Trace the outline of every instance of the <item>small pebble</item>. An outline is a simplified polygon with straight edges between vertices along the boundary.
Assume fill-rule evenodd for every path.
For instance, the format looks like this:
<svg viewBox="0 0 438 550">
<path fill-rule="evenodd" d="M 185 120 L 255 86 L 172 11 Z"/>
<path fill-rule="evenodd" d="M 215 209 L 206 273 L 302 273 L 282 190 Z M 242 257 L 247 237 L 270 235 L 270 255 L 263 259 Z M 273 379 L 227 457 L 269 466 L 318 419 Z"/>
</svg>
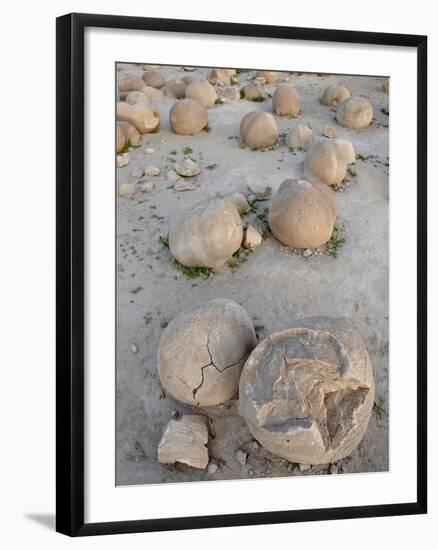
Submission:
<svg viewBox="0 0 438 550">
<path fill-rule="evenodd" d="M 173 187 L 175 191 L 190 191 L 195 189 L 196 187 L 193 183 L 184 181 L 183 180 L 180 180 L 176 181 Z"/>
<path fill-rule="evenodd" d="M 208 473 L 210 474 L 214 474 L 218 469 L 218 467 L 216 463 L 214 462 L 210 462 L 208 466 Z"/>
<path fill-rule="evenodd" d="M 117 155 L 117 167 L 120 168 L 125 166 L 129 163 L 130 159 L 129 153 L 125 153 L 121 155 Z"/>
<path fill-rule="evenodd" d="M 243 243 L 244 248 L 250 249 L 254 249 L 262 244 L 263 240 L 261 233 L 257 229 L 251 225 L 248 225 L 244 232 Z"/>
<path fill-rule="evenodd" d="M 151 192 L 154 188 L 154 183 L 152 182 L 145 182 L 141 184 L 140 187 L 141 192 L 146 193 L 147 193 Z"/>
<path fill-rule="evenodd" d="M 175 166 L 175 170 L 180 176 L 187 177 L 192 177 L 198 175 L 200 172 L 200 168 L 196 162 L 188 158 L 183 160 L 176 163 Z"/>
<path fill-rule="evenodd" d="M 146 167 L 145 172 L 144 172 L 146 176 L 159 176 L 160 174 L 160 169 L 157 167 L 151 165 Z"/>
<path fill-rule="evenodd" d="M 303 253 L 303 257 L 307 258 L 311 256 L 313 252 L 311 249 L 305 249 Z"/>
<path fill-rule="evenodd" d="M 312 466 L 308 464 L 304 464 L 300 463 L 299 466 L 299 470 L 302 472 L 309 470 L 311 467 Z"/>
<path fill-rule="evenodd" d="M 175 182 L 179 180 L 180 178 L 180 176 L 173 170 L 169 170 L 166 174 L 166 178 L 168 181 Z"/>
<path fill-rule="evenodd" d="M 246 464 L 247 457 L 247 453 L 241 450 L 238 450 L 235 456 L 237 461 L 243 466 Z"/>
<path fill-rule="evenodd" d="M 135 185 L 126 183 L 124 183 L 120 185 L 119 193 L 120 197 L 130 197 L 134 195 L 136 191 L 136 189 Z"/>
<path fill-rule="evenodd" d="M 147 154 L 151 154 L 155 153 L 155 149 L 151 147 L 147 148 L 145 150 L 146 155 Z"/>
<path fill-rule="evenodd" d="M 332 464 L 330 467 L 330 474 L 338 474 L 338 466 L 336 464 Z"/>
<path fill-rule="evenodd" d="M 335 138 L 336 136 L 336 132 L 335 128 L 331 127 L 325 127 L 323 135 L 326 137 L 331 138 Z"/>
<path fill-rule="evenodd" d="M 141 167 L 137 167 L 131 172 L 131 176 L 138 179 L 142 177 L 145 173 L 145 172 Z"/>
<path fill-rule="evenodd" d="M 138 346 L 136 344 L 132 344 L 131 347 L 132 351 L 134 354 L 138 353 Z"/>
</svg>

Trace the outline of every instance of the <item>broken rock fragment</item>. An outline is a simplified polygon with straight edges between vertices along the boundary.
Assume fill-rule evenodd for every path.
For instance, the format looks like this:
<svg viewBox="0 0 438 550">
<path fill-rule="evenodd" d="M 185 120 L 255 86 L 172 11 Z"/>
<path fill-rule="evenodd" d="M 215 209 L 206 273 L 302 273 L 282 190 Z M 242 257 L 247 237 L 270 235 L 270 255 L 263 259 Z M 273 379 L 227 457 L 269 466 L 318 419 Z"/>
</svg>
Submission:
<svg viewBox="0 0 438 550">
<path fill-rule="evenodd" d="M 159 374 L 162 385 L 174 398 L 189 404 L 199 406 L 215 406 L 229 401 L 237 393 L 241 369 L 246 359 L 256 343 L 256 337 L 251 319 L 243 307 L 229 299 L 215 299 L 198 305 L 191 310 L 175 317 L 164 330 L 160 343 L 158 354 L 158 362 Z"/>
<path fill-rule="evenodd" d="M 175 166 L 175 170 L 180 176 L 187 177 L 192 177 L 198 175 L 200 172 L 200 168 L 198 164 L 191 159 L 188 158 L 183 160 L 176 163 Z"/>
<path fill-rule="evenodd" d="M 165 427 L 160 441 L 158 445 L 158 462 L 166 464 L 173 464 L 177 462 L 183 463 L 195 468 L 204 469 L 207 467 L 209 459 L 208 451 L 206 445 L 208 441 L 208 432 L 205 417 L 197 415 L 183 415 L 180 420 L 171 420 Z"/>
<path fill-rule="evenodd" d="M 374 382 L 372 365 L 363 341 L 348 321 L 326 317 L 312 317 L 295 322 L 289 329 L 273 334 L 264 340 L 253 350 L 242 371 L 239 390 L 239 409 L 254 437 L 269 451 L 291 462 L 305 464 L 325 464 L 337 461 L 351 454 L 361 441 L 366 431 L 374 400 Z"/>
</svg>

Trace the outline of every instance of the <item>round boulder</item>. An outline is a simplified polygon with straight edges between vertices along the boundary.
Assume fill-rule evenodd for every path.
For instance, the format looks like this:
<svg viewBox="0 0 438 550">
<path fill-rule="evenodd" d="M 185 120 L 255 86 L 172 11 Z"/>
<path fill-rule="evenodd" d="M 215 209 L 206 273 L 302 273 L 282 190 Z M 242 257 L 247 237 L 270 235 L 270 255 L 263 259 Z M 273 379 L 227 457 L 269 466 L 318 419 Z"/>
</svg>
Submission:
<svg viewBox="0 0 438 550">
<path fill-rule="evenodd" d="M 301 125 L 295 125 L 286 136 L 285 141 L 286 145 L 293 150 L 302 150 L 306 151 L 309 147 L 315 143 L 313 135 L 313 131 L 310 127 Z"/>
<path fill-rule="evenodd" d="M 268 212 L 268 222 L 273 235 L 281 242 L 287 246 L 294 248 L 317 248 L 325 244 L 331 237 L 333 230 L 337 211 L 335 194 L 327 185 L 317 182 L 311 183 L 307 181 L 298 179 L 287 179 L 281 184 Z"/>
<path fill-rule="evenodd" d="M 242 93 L 245 99 L 252 101 L 265 101 L 267 96 L 262 87 L 259 83 L 256 82 L 249 84 L 242 89 Z"/>
<path fill-rule="evenodd" d="M 254 111 L 246 114 L 242 119 L 240 125 L 240 137 L 242 142 L 252 149 L 262 149 L 274 145 L 278 140 L 278 128 L 274 117 L 269 113 L 258 111 Z"/>
<path fill-rule="evenodd" d="M 204 80 L 196 80 L 187 85 L 186 92 L 186 97 L 198 101 L 203 107 L 207 108 L 212 107 L 215 103 L 217 99 L 217 95 L 214 88 L 208 81 Z"/>
<path fill-rule="evenodd" d="M 165 80 L 162 74 L 159 70 L 148 70 L 142 74 L 142 79 L 144 85 L 153 87 L 158 89 L 164 86 Z"/>
<path fill-rule="evenodd" d="M 339 104 L 336 115 L 336 119 L 340 125 L 348 128 L 357 129 L 365 128 L 371 124 L 373 116 L 373 109 L 371 104 L 367 99 L 359 97 L 352 97 Z"/>
<path fill-rule="evenodd" d="M 334 84 L 326 88 L 321 98 L 321 104 L 328 106 L 337 106 L 343 101 L 351 97 L 351 94 L 349 90 L 346 86 L 339 84 Z"/>
<path fill-rule="evenodd" d="M 144 85 L 144 83 L 142 79 L 136 79 L 128 78 L 130 79 L 125 79 L 120 81 L 118 85 L 119 87 L 119 91 L 122 92 L 126 92 L 137 91 L 141 89 Z"/>
<path fill-rule="evenodd" d="M 351 326 L 351 321 L 322 317 L 314 317 L 295 322 L 289 329 L 273 334 L 258 344 L 246 362 L 242 371 L 239 389 L 239 409 L 253 435 L 266 449 L 290 462 L 308 464 L 323 464 L 335 462 L 350 455 L 363 438 L 367 428 L 374 400 L 373 368 L 365 346 L 360 336 Z"/>
<path fill-rule="evenodd" d="M 186 89 L 186 83 L 181 79 L 173 79 L 166 82 L 163 88 L 164 95 L 176 99 L 180 99 L 185 97 Z"/>
<path fill-rule="evenodd" d="M 241 369 L 246 359 L 257 343 L 252 322 L 248 314 L 239 304 L 227 299 L 217 299 L 200 304 L 188 312 L 183 313 L 174 318 L 166 328 L 160 342 L 158 354 L 158 366 L 160 379 L 163 386 L 175 399 L 196 406 L 217 406 L 230 400 L 237 394 Z"/>
<path fill-rule="evenodd" d="M 282 116 L 297 117 L 300 111 L 300 99 L 297 90 L 289 85 L 285 84 L 278 87 L 275 91 L 272 98 L 272 103 L 273 111 L 277 114 Z"/>
<path fill-rule="evenodd" d="M 208 117 L 206 109 L 197 101 L 193 99 L 184 99 L 176 102 L 170 110 L 169 117 L 170 125 L 173 132 L 180 135 L 195 135 L 201 132 L 208 124 Z"/>
<path fill-rule="evenodd" d="M 208 74 L 207 79 L 211 84 L 216 85 L 220 85 L 229 86 L 231 83 L 231 77 L 229 73 L 226 69 L 211 69 Z"/>
<path fill-rule="evenodd" d="M 189 211 L 171 230 L 169 234 L 169 250 L 179 263 L 189 267 L 201 267 L 216 268 L 221 266 L 240 248 L 243 237 L 243 225 L 237 208 L 230 202 L 223 199 L 215 198 L 207 203 L 202 204 Z"/>
<path fill-rule="evenodd" d="M 117 153 L 124 149 L 126 145 L 136 147 L 140 145 L 140 135 L 136 127 L 127 122 L 119 121 L 117 123 Z"/>
<path fill-rule="evenodd" d="M 125 100 L 127 104 L 133 105 L 137 103 L 151 104 L 149 99 L 143 92 L 139 91 L 132 91 L 127 94 Z"/>
<path fill-rule="evenodd" d="M 320 141 L 311 146 L 307 152 L 304 161 L 304 176 L 310 179 L 316 179 L 328 185 L 339 185 L 345 178 L 347 171 L 348 165 L 354 163 L 356 159 L 354 147 L 349 141 L 341 139 L 328 140 Z"/>
<path fill-rule="evenodd" d="M 160 116 L 158 110 L 152 105 L 142 103 L 138 103 L 131 105 L 125 102 L 119 102 L 117 105 L 117 120 L 129 122 L 129 123 L 134 125 L 141 134 L 154 132 L 158 129 L 160 122 Z"/>
</svg>

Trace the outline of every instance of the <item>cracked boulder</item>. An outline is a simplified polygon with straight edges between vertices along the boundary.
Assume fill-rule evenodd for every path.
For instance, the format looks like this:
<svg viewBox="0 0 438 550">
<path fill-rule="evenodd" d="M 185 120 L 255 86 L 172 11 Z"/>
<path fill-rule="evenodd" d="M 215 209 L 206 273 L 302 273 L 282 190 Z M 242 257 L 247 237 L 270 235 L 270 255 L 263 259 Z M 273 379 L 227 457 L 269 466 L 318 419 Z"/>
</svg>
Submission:
<svg viewBox="0 0 438 550">
<path fill-rule="evenodd" d="M 189 267 L 200 267 L 217 268 L 223 265 L 240 247 L 243 237 L 243 227 L 241 218 L 237 209 L 231 202 L 219 198 L 215 198 L 194 208 L 184 215 L 169 232 L 169 248 L 171 253 L 178 262 Z"/>
<path fill-rule="evenodd" d="M 326 88 L 321 98 L 321 104 L 328 106 L 336 106 L 345 100 L 351 97 L 350 90 L 346 86 L 339 84 L 334 84 Z"/>
<path fill-rule="evenodd" d="M 336 120 L 341 126 L 354 129 L 359 129 L 367 127 L 371 124 L 373 116 L 373 109 L 371 104 L 367 99 L 360 97 L 352 97 L 339 104 L 336 114 Z"/>
<path fill-rule="evenodd" d="M 128 122 L 136 127 L 137 130 L 142 134 L 155 132 L 158 128 L 160 124 L 160 115 L 157 109 L 151 104 L 138 103 L 131 105 L 125 102 L 119 102 L 117 105 L 117 120 Z"/>
<path fill-rule="evenodd" d="M 307 464 L 320 464 L 333 463 L 351 454 L 361 441 L 366 431 L 374 400 L 374 382 L 372 365 L 363 341 L 347 320 L 340 320 L 327 317 L 314 317 L 298 321 L 289 329 L 274 334 L 264 340 L 255 348 L 246 362 L 242 372 L 239 390 L 239 408 L 252 434 L 269 451 L 291 462 Z"/>
<path fill-rule="evenodd" d="M 339 185 L 344 179 L 347 173 L 348 165 L 354 163 L 356 159 L 354 147 L 349 141 L 342 139 L 329 140 L 319 141 L 309 148 L 306 154 L 304 162 L 304 176 L 308 179 L 316 179 L 328 185 Z"/>
<path fill-rule="evenodd" d="M 276 89 L 273 95 L 272 102 L 273 111 L 277 114 L 283 116 L 293 117 L 293 118 L 297 117 L 300 111 L 300 100 L 299 95 L 295 88 L 287 84 L 283 84 Z"/>
<path fill-rule="evenodd" d="M 256 344 L 256 337 L 252 322 L 245 309 L 235 302 L 225 299 L 216 299 L 198 305 L 190 311 L 181 314 L 174 318 L 166 328 L 160 342 L 158 354 L 158 366 L 160 379 L 163 386 L 175 399 L 196 406 L 215 406 L 225 403 L 234 397 L 238 388 L 241 369 L 246 359 Z"/>
<path fill-rule="evenodd" d="M 269 113 L 258 111 L 254 111 L 246 114 L 242 119 L 240 125 L 240 140 L 253 150 L 267 148 L 277 143 L 278 139 L 278 128 L 274 117 Z"/>
<path fill-rule="evenodd" d="M 205 417 L 197 415 L 184 415 L 178 420 L 171 420 L 164 428 L 161 439 L 158 445 L 158 462 L 166 464 L 183 463 L 195 468 L 204 469 L 207 467 L 209 459 L 208 451 L 206 446 L 208 441 L 208 432 Z"/>
<path fill-rule="evenodd" d="M 208 115 L 205 107 L 195 100 L 187 98 L 177 101 L 170 110 L 169 115 L 169 121 L 173 133 L 181 135 L 195 135 L 200 133 L 208 124 Z"/>
<path fill-rule="evenodd" d="M 269 210 L 268 217 L 269 226 L 274 236 L 285 245 L 294 248 L 318 248 L 327 242 L 332 235 L 337 211 L 335 194 L 327 185 L 317 182 L 312 183 L 301 179 L 288 179 L 282 182 Z"/>
</svg>

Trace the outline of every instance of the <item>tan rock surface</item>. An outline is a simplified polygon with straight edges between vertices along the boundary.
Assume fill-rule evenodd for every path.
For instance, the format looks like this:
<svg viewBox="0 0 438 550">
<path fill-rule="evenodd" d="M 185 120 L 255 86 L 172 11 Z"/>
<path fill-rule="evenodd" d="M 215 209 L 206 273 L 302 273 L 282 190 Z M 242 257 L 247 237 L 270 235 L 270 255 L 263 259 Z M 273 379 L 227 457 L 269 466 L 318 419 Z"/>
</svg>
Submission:
<svg viewBox="0 0 438 550">
<path fill-rule="evenodd" d="M 340 125 L 348 128 L 357 129 L 365 128 L 371 124 L 373 116 L 373 109 L 371 104 L 367 99 L 360 97 L 352 97 L 339 104 L 336 115 L 336 119 Z"/>
<path fill-rule="evenodd" d="M 300 100 L 299 95 L 295 88 L 287 84 L 284 84 L 276 88 L 272 98 L 272 104 L 273 110 L 276 114 L 284 116 L 294 117 L 298 116 L 300 109 Z"/>
<path fill-rule="evenodd" d="M 217 97 L 216 91 L 212 85 L 208 81 L 204 80 L 195 80 L 195 81 L 187 85 L 186 92 L 186 97 L 198 101 L 203 107 L 207 108 L 211 107 L 215 104 Z"/>
<path fill-rule="evenodd" d="M 348 165 L 354 163 L 356 159 L 353 145 L 349 141 L 342 139 L 336 139 L 334 140 L 326 140 L 320 141 L 311 146 L 307 152 L 304 161 L 304 176 L 309 179 L 316 179 L 328 185 L 339 185 L 345 178 L 347 171 Z"/>
<path fill-rule="evenodd" d="M 128 122 L 134 125 L 141 134 L 155 132 L 158 128 L 160 124 L 160 116 L 158 111 L 154 106 L 141 103 L 130 105 L 125 102 L 119 102 L 117 105 L 117 120 Z"/>
<path fill-rule="evenodd" d="M 321 104 L 328 106 L 337 106 L 343 101 L 351 97 L 351 93 L 349 89 L 345 86 L 341 84 L 334 84 L 326 88 L 321 98 Z"/>
<path fill-rule="evenodd" d="M 174 133 L 182 135 L 195 135 L 200 133 L 208 124 L 208 115 L 206 109 L 197 101 L 193 99 L 184 99 L 176 102 L 169 111 L 169 119 L 171 128 Z"/>
<path fill-rule="evenodd" d="M 278 139 L 278 128 L 274 117 L 269 113 L 258 111 L 254 111 L 246 114 L 242 119 L 240 125 L 240 135 L 242 142 L 252 149 L 261 149 L 269 147 L 275 144 Z"/>
</svg>

